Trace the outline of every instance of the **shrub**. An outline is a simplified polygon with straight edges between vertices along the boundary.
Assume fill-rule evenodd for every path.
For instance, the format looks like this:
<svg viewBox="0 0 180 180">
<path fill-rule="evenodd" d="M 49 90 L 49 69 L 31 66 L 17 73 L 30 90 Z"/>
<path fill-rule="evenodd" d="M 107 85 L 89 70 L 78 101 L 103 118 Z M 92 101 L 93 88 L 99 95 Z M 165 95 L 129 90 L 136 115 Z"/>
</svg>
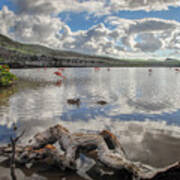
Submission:
<svg viewBox="0 0 180 180">
<path fill-rule="evenodd" d="M 11 73 L 9 67 L 6 65 L 0 65 L 0 86 L 7 86 L 12 85 L 15 80 L 17 79 L 15 75 Z"/>
</svg>

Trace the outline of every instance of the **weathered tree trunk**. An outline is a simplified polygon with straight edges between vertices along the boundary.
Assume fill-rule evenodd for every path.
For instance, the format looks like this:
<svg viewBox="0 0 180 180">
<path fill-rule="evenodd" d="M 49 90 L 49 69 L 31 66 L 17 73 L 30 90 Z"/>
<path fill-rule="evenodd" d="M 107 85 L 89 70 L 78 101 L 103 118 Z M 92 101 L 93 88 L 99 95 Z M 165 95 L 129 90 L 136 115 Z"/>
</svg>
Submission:
<svg viewBox="0 0 180 180">
<path fill-rule="evenodd" d="M 76 133 L 72 133 L 67 129 L 59 124 L 55 126 L 51 127 L 43 132 L 39 133 L 32 138 L 27 146 L 17 146 L 16 149 L 15 162 L 25 165 L 29 163 L 35 164 L 40 161 L 50 166 L 55 167 L 62 170 L 70 169 L 74 171 L 78 171 L 77 161 L 82 153 L 85 156 L 94 160 L 95 164 L 88 169 L 86 169 L 88 176 L 97 179 L 107 179 L 104 177 L 118 177 L 114 179 L 141 180 L 155 180 L 164 179 L 164 177 L 172 177 L 180 180 L 180 164 L 177 163 L 164 169 L 155 169 L 147 165 L 130 161 L 127 158 L 125 152 L 122 147 L 117 137 L 109 131 L 105 130 L 97 134 Z M 10 147 L 6 146 L 0 148 L 0 155 L 9 158 L 12 152 Z M 59 144 L 59 149 L 53 146 L 57 141 Z M 60 149 L 64 153 L 61 153 L 58 151 Z"/>
</svg>

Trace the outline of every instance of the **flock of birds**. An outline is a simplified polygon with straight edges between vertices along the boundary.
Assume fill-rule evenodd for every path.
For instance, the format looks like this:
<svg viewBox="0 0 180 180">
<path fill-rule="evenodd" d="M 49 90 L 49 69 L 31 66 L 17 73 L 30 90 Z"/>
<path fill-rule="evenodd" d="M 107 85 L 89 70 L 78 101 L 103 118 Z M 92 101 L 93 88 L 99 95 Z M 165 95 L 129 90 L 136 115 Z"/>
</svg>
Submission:
<svg viewBox="0 0 180 180">
<path fill-rule="evenodd" d="M 66 76 L 63 75 L 63 73 L 65 70 L 65 68 L 58 68 L 58 71 L 54 72 L 55 75 L 61 78 L 62 79 L 59 79 L 56 83 L 57 86 L 61 86 L 62 84 L 62 80 L 67 78 L 66 77 Z M 94 67 L 94 70 L 95 72 L 100 71 L 100 67 Z M 149 74 L 150 75 L 151 75 L 153 71 L 150 67 L 148 70 Z M 180 72 L 180 68 L 174 68 L 175 73 L 176 72 Z M 107 70 L 108 71 L 112 70 L 108 67 Z"/>
<path fill-rule="evenodd" d="M 58 67 L 57 71 L 54 72 L 55 75 L 61 78 L 58 80 L 57 79 L 56 86 L 61 86 L 64 79 L 66 79 L 66 76 L 64 74 L 65 68 L 61 68 L 63 67 L 59 68 Z M 68 99 L 67 102 L 68 104 L 80 106 L 81 100 L 78 98 L 74 99 Z M 103 100 L 100 100 L 95 103 L 101 105 L 106 105 L 107 103 L 107 102 Z M 94 67 L 94 70 L 95 72 L 100 71 L 100 67 Z M 151 75 L 153 71 L 150 67 L 148 70 L 149 74 L 150 75 Z M 180 72 L 180 68 L 174 68 L 175 73 L 176 72 Z M 112 69 L 108 68 L 107 67 L 107 71 L 109 71 Z M 45 70 L 47 69 L 45 68 L 44 68 Z"/>
<path fill-rule="evenodd" d="M 66 76 L 63 75 L 63 73 L 65 70 L 65 68 L 58 68 L 58 71 L 56 71 L 53 73 L 57 76 L 63 78 L 61 79 L 66 79 Z M 100 67 L 95 67 L 94 70 L 96 72 L 100 70 Z M 60 82 L 63 82 L 61 81 L 57 81 L 57 85 L 60 85 Z M 110 71 L 110 68 L 107 68 L 107 71 Z M 46 68 L 45 67 L 45 69 L 46 69 Z"/>
<path fill-rule="evenodd" d="M 58 68 L 58 71 L 55 71 L 54 74 L 62 79 L 59 79 L 56 83 L 57 86 L 61 86 L 62 84 L 62 80 L 67 78 L 66 77 L 66 76 L 63 75 L 63 73 L 65 70 L 65 68 Z M 67 99 L 67 103 L 73 105 L 75 105 L 79 107 L 81 102 L 80 98 L 75 98 L 77 99 Z M 97 104 L 102 105 L 106 105 L 107 103 L 107 102 L 103 100 L 100 100 L 96 102 Z M 95 72 L 99 71 L 101 69 L 98 67 L 96 67 L 94 68 Z M 110 71 L 110 68 L 107 68 L 107 71 Z"/>
</svg>

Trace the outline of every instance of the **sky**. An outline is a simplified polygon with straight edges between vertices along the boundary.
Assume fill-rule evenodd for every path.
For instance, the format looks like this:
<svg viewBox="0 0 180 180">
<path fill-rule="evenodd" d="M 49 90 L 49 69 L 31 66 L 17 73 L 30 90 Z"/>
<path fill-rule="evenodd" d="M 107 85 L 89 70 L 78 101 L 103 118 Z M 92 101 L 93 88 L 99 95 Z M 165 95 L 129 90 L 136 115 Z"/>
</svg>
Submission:
<svg viewBox="0 0 180 180">
<path fill-rule="evenodd" d="M 135 59 L 139 58 L 144 59 L 149 59 L 153 58 L 157 59 L 176 58 L 180 60 L 180 0 L 0 0 L 0 33 L 8 36 L 18 41 L 26 43 L 40 44 L 55 49 L 75 51 L 88 54 L 97 55 L 109 56 L 118 58 Z"/>
</svg>

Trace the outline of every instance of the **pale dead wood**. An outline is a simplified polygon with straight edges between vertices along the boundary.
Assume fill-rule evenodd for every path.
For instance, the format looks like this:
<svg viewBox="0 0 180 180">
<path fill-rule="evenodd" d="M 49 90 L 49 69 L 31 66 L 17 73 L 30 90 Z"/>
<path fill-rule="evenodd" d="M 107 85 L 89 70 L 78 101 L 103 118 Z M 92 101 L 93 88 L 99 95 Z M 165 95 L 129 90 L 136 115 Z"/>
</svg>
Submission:
<svg viewBox="0 0 180 180">
<path fill-rule="evenodd" d="M 111 132 L 107 130 L 102 131 L 98 134 L 80 133 L 72 133 L 67 129 L 61 125 L 58 125 L 51 127 L 44 131 L 35 135 L 26 147 L 20 146 L 21 145 L 16 146 L 16 151 L 12 150 L 10 147 L 6 146 L 0 148 L 0 155 L 8 157 L 11 154 L 14 160 L 13 163 L 18 163 L 26 165 L 26 164 L 30 163 L 34 164 L 40 161 L 47 164 L 47 165 L 56 167 L 62 170 L 70 169 L 74 171 L 78 171 L 77 164 L 77 160 L 80 156 L 81 153 L 94 160 L 97 164 L 91 169 L 95 168 L 97 171 L 101 172 L 105 170 L 107 173 L 107 170 L 119 176 L 126 176 L 130 179 L 150 180 L 155 180 L 159 177 L 163 176 L 163 174 L 169 175 L 173 172 L 177 173 L 180 169 L 179 163 L 173 165 L 163 169 L 154 169 L 154 168 L 144 164 L 133 162 L 128 160 L 126 154 L 119 141 L 117 137 Z M 55 146 L 52 145 L 57 142 L 59 143 L 59 147 L 64 153 L 60 155 L 58 151 Z"/>
</svg>

